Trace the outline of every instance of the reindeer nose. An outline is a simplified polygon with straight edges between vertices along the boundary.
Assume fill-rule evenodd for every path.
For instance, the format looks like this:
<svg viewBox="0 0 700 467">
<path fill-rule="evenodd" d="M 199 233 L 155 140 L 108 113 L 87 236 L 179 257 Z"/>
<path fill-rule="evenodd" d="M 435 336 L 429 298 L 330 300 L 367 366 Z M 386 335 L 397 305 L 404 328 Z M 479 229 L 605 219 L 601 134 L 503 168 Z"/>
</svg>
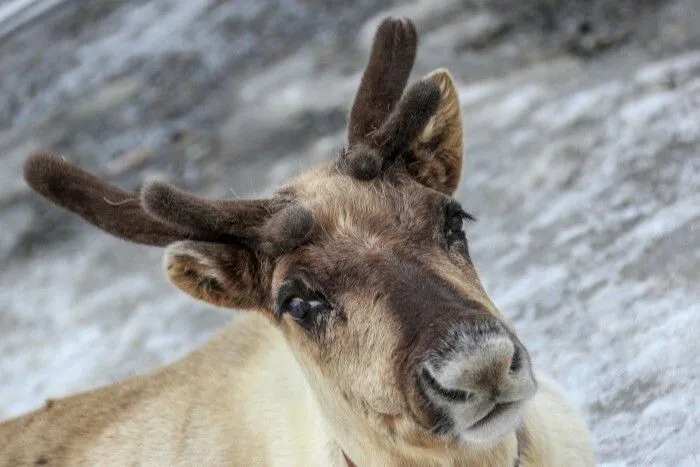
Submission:
<svg viewBox="0 0 700 467">
<path fill-rule="evenodd" d="M 436 402 L 451 403 L 458 403 L 477 400 L 496 404 L 522 401 L 532 396 L 537 388 L 532 374 L 529 357 L 524 347 L 499 324 L 496 332 L 478 333 L 459 332 L 450 352 L 439 352 L 440 356 L 425 362 L 420 371 L 421 382 L 427 395 Z"/>
</svg>

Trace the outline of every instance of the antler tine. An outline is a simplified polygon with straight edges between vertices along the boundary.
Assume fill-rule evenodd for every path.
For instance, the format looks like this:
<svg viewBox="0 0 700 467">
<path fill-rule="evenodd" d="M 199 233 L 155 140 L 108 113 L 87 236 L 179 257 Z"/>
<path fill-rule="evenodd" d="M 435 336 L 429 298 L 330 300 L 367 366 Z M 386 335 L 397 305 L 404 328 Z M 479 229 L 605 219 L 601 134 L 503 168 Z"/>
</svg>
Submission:
<svg viewBox="0 0 700 467">
<path fill-rule="evenodd" d="M 194 231 L 208 232 L 220 242 L 239 241 L 257 247 L 261 240 L 261 227 L 281 206 L 269 199 L 241 200 L 215 200 L 202 198 L 175 187 L 163 181 L 156 180 L 145 185 L 141 191 L 141 203 L 146 212 L 155 218 L 169 224 L 186 227 Z"/>
<path fill-rule="evenodd" d="M 380 25 L 375 34 L 369 61 L 362 78 L 360 85 L 350 112 L 348 134 L 348 141 L 351 146 L 367 137 L 369 133 L 379 128 L 392 110 L 401 96 L 406 84 L 415 60 L 418 40 L 416 29 L 412 22 L 407 19 L 386 18 Z"/>
<path fill-rule="evenodd" d="M 369 136 L 380 152 L 384 166 L 388 165 L 403 153 L 409 150 L 412 143 L 420 134 L 437 111 L 441 100 L 441 93 L 439 85 L 429 77 L 412 84 L 399 102 L 396 108 L 379 130 Z"/>
<path fill-rule="evenodd" d="M 165 224 L 150 217 L 141 207 L 138 194 L 126 191 L 108 183 L 53 154 L 46 152 L 37 152 L 29 156 L 24 169 L 24 177 L 28 184 L 37 192 L 52 202 L 78 215 L 93 225 L 115 236 L 137 243 L 155 246 L 163 246 L 185 238 L 198 238 L 197 232 L 178 226 Z"/>
<path fill-rule="evenodd" d="M 161 181 L 153 181 L 145 185 L 139 194 L 126 191 L 108 183 L 53 154 L 46 152 L 37 152 L 30 156 L 25 166 L 25 179 L 33 189 L 55 204 L 75 213 L 93 225 L 115 236 L 137 243 L 155 246 L 165 246 L 173 242 L 186 239 L 200 241 L 241 244 L 271 255 L 277 255 L 295 248 L 307 239 L 313 228 L 313 218 L 307 208 L 283 199 L 231 200 L 212 200 L 201 198 Z"/>
</svg>

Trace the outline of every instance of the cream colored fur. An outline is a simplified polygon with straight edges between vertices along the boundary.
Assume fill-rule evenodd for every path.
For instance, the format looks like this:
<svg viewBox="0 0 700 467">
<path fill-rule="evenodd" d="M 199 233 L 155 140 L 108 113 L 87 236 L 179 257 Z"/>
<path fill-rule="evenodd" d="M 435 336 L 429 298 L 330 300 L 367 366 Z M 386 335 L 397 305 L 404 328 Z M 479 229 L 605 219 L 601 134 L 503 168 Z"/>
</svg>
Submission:
<svg viewBox="0 0 700 467">
<path fill-rule="evenodd" d="M 515 433 L 496 446 L 480 449 L 456 448 L 452 445 L 421 449 L 399 445 L 391 446 L 364 428 L 362 416 L 343 406 L 334 394 L 315 395 L 281 333 L 259 316 L 251 314 L 233 323 L 206 345 L 183 359 L 157 372 L 83 394 L 49 402 L 40 410 L 0 424 L 0 466 L 40 465 L 115 465 L 278 466 L 346 466 L 341 449 L 359 466 L 459 465 L 511 466 L 516 455 Z M 595 464 L 588 434 L 575 412 L 552 384 L 540 377 L 538 393 L 527 408 L 524 422 L 529 438 L 521 459 L 521 466 L 587 466 Z"/>
</svg>

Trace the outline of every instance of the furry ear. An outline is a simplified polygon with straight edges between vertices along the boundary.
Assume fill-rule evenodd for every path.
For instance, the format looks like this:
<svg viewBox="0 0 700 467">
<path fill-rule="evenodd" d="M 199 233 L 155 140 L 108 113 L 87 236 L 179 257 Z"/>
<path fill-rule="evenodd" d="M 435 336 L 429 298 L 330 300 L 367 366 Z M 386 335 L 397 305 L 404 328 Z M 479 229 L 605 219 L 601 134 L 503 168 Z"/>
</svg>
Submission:
<svg viewBox="0 0 700 467">
<path fill-rule="evenodd" d="M 423 80 L 430 80 L 436 83 L 440 90 L 440 102 L 437 110 L 418 137 L 414 141 L 406 160 L 409 173 L 421 183 L 443 193 L 452 195 L 460 182 L 463 156 L 463 131 L 459 98 L 450 73 L 445 69 L 438 69 L 426 76 Z"/>
<path fill-rule="evenodd" d="M 268 279 L 264 272 L 267 268 L 260 262 L 265 260 L 260 258 L 253 251 L 243 246 L 191 241 L 182 241 L 170 245 L 165 249 L 164 268 L 171 283 L 193 297 L 219 307 L 232 308 L 264 308 L 267 300 L 266 294 Z"/>
</svg>

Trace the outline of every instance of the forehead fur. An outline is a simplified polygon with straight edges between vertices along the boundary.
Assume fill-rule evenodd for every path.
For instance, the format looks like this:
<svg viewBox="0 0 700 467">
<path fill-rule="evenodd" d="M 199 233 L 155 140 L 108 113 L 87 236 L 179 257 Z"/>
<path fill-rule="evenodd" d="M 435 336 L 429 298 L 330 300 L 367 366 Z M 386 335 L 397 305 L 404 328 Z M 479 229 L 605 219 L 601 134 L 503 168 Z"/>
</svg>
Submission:
<svg viewBox="0 0 700 467">
<path fill-rule="evenodd" d="M 444 208 L 450 198 L 444 194 L 429 188 L 400 173 L 395 173 L 390 181 L 381 177 L 370 181 L 362 181 L 338 172 L 332 165 L 317 168 L 299 177 L 290 188 L 298 202 L 312 213 L 314 228 L 308 244 L 278 271 L 276 283 L 297 265 L 310 269 L 319 281 L 336 293 L 353 292 L 368 288 L 378 291 L 383 287 L 375 281 L 383 282 L 387 265 L 395 259 L 413 261 L 463 296 L 479 302 L 494 315 L 501 317 L 500 313 L 487 296 L 470 259 L 447 253 L 440 243 L 444 234 Z"/>
<path fill-rule="evenodd" d="M 371 242 L 373 237 L 380 236 L 383 243 L 394 238 L 406 241 L 411 237 L 422 238 L 431 237 L 438 232 L 431 232 L 435 226 L 429 219 L 436 219 L 441 213 L 440 209 L 447 200 L 446 196 L 424 186 L 401 174 L 395 174 L 390 181 L 380 177 L 370 181 L 361 181 L 338 172 L 330 165 L 312 171 L 300 177 L 292 186 L 298 201 L 312 212 L 314 223 L 314 240 L 319 241 L 332 237 L 336 242 L 344 238 Z"/>
</svg>

